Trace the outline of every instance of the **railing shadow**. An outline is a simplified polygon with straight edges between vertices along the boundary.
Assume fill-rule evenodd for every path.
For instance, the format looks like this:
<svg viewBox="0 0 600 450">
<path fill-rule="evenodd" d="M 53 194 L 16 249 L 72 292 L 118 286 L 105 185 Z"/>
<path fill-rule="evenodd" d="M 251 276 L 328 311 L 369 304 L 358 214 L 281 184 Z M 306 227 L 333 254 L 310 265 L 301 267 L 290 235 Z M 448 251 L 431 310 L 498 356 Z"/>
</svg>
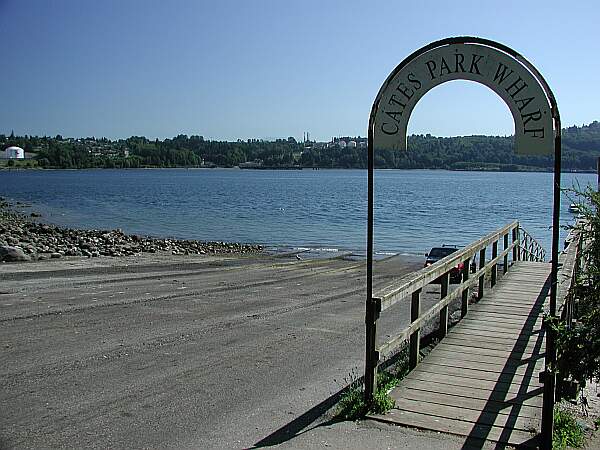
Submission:
<svg viewBox="0 0 600 450">
<path fill-rule="evenodd" d="M 337 405 L 343 395 L 350 390 L 363 385 L 364 383 L 364 376 L 360 376 L 350 384 L 344 387 L 290 422 L 276 430 L 253 445 L 250 449 L 268 447 L 281 444 L 312 430 L 322 427 L 345 421 L 345 419 L 333 417 L 322 421 L 312 426 L 317 420 L 322 419 Z M 397 354 L 381 364 L 381 368 L 385 369 L 394 365 L 403 357 L 402 354 Z M 431 334 L 424 337 L 422 342 L 431 343 L 435 336 Z"/>
<path fill-rule="evenodd" d="M 337 419 L 331 419 L 318 424 L 309 428 L 308 427 L 325 414 L 339 401 L 341 397 L 349 388 L 344 388 L 334 394 L 298 417 L 275 431 L 269 435 L 254 444 L 251 448 L 260 448 L 278 445 L 288 441 L 307 432 L 322 426 L 326 426 L 341 421 Z"/>
<path fill-rule="evenodd" d="M 544 340 L 544 332 L 538 332 L 534 329 L 537 319 L 542 315 L 544 303 L 550 289 L 550 278 L 548 278 L 541 289 L 535 302 L 522 328 L 519 333 L 519 337 L 528 338 L 516 342 L 492 392 L 471 432 L 464 443 L 463 449 L 480 448 L 492 429 L 493 425 L 500 414 L 507 415 L 507 419 L 498 441 L 507 443 L 514 428 L 522 410 L 524 400 L 537 396 L 541 393 L 541 388 L 528 393 L 528 388 L 531 381 L 537 379 L 536 364 L 543 356 L 541 350 Z M 517 367 L 523 366 L 526 361 L 526 369 L 517 395 L 508 392 L 509 387 L 515 376 Z M 524 358 L 527 340 L 537 334 L 534 346 L 531 352 L 534 357 Z M 537 447 L 538 436 L 534 436 L 528 441 L 520 444 L 524 447 Z M 499 444 L 497 448 L 502 448 L 504 444 Z M 508 411 L 507 406 L 511 407 Z"/>
</svg>

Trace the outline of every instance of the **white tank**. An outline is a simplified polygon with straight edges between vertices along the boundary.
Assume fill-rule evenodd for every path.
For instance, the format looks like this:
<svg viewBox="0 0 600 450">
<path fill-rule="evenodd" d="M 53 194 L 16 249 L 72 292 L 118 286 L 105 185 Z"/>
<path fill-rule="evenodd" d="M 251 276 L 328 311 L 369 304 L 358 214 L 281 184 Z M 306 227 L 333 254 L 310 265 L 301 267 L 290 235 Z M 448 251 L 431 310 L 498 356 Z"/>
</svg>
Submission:
<svg viewBox="0 0 600 450">
<path fill-rule="evenodd" d="M 7 159 L 24 159 L 25 157 L 25 153 L 23 149 L 17 146 L 10 146 L 12 147 L 8 147 L 5 151 L 5 154 Z"/>
</svg>

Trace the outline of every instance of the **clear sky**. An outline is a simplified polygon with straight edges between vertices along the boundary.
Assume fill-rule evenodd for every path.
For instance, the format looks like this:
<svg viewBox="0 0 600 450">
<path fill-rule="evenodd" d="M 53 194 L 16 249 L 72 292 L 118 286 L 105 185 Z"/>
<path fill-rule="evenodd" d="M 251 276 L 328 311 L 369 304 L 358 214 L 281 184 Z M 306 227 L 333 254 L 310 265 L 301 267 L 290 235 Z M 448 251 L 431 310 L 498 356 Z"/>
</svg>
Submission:
<svg viewBox="0 0 600 450">
<path fill-rule="evenodd" d="M 600 4 L 596 1 L 438 1 L 220 0 L 216 1 L 186 0 L 0 0 L 2 65 L 0 81 L 0 133 L 101 137 L 118 138 L 134 135 L 163 138 L 181 133 L 215 139 L 301 137 L 306 130 L 317 140 L 329 140 L 332 136 L 365 135 L 371 105 L 383 81 L 398 63 L 416 49 L 432 41 L 450 36 L 473 35 L 500 41 L 524 55 L 541 71 L 556 95 L 564 126 L 600 120 L 600 24 Z M 434 89 L 419 102 L 409 124 L 409 133 L 429 133 L 441 136 L 473 134 L 509 135 L 515 130 L 507 106 L 485 86 L 457 80 Z"/>
</svg>

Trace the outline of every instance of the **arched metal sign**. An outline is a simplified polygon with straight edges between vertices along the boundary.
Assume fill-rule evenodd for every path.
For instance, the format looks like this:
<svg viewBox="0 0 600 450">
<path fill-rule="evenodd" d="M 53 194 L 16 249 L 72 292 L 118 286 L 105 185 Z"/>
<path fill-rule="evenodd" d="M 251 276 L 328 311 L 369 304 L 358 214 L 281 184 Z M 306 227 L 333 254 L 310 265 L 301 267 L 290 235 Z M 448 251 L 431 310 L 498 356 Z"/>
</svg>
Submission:
<svg viewBox="0 0 600 450">
<path fill-rule="evenodd" d="M 553 124 L 550 104 L 542 87 L 531 72 L 518 61 L 507 54 L 494 48 L 478 44 L 457 43 L 434 48 L 411 59 L 399 70 L 394 72 L 386 81 L 379 94 L 376 103 L 374 122 L 374 147 L 398 150 L 406 150 L 406 135 L 409 118 L 416 103 L 430 90 L 436 86 L 448 81 L 460 79 L 478 82 L 487 86 L 499 95 L 505 102 L 512 113 L 515 125 L 515 148 L 517 153 L 528 154 L 551 154 L 553 145 Z"/>
<path fill-rule="evenodd" d="M 420 98 L 437 85 L 453 80 L 469 80 L 486 85 L 502 98 L 512 113 L 515 127 L 515 153 L 541 155 L 554 153 L 554 169 L 552 255 L 550 306 L 550 316 L 556 316 L 556 310 L 560 200 L 561 130 L 560 117 L 554 96 L 547 83 L 537 69 L 521 55 L 510 48 L 494 41 L 476 37 L 455 37 L 434 42 L 416 51 L 399 64 L 384 82 L 374 102 L 370 115 L 368 133 L 368 205 L 367 250 L 366 358 L 365 387 L 372 385 L 370 365 L 374 356 L 368 353 L 374 346 L 375 336 L 372 313 L 373 231 L 374 175 L 374 149 L 387 149 L 403 151 L 407 149 L 407 128 L 411 113 Z M 545 392 L 544 397 L 544 416 L 542 422 L 542 434 L 551 436 L 554 387 L 550 380 L 555 358 L 555 347 L 552 333 L 547 331 Z"/>
</svg>

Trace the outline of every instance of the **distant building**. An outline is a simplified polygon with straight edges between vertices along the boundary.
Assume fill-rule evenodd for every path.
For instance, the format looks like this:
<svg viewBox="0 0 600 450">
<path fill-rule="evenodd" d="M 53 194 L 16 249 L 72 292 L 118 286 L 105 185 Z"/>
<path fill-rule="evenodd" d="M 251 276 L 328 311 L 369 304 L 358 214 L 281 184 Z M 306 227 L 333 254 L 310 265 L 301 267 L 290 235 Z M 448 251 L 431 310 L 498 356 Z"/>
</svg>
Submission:
<svg viewBox="0 0 600 450">
<path fill-rule="evenodd" d="M 261 168 L 263 165 L 263 161 L 259 159 L 256 160 L 247 162 L 240 163 L 238 166 L 241 169 L 250 169 Z"/>
<path fill-rule="evenodd" d="M 24 159 L 25 157 L 25 153 L 23 149 L 19 147 L 15 146 L 11 146 L 5 149 L 5 157 L 8 159 Z"/>
<path fill-rule="evenodd" d="M 344 140 L 339 140 L 337 143 L 337 144 L 340 148 L 344 148 L 348 145 L 347 144 Z"/>
<path fill-rule="evenodd" d="M 349 149 L 350 148 L 357 148 L 357 142 L 352 140 L 350 141 L 349 141 L 347 145 Z"/>
</svg>

